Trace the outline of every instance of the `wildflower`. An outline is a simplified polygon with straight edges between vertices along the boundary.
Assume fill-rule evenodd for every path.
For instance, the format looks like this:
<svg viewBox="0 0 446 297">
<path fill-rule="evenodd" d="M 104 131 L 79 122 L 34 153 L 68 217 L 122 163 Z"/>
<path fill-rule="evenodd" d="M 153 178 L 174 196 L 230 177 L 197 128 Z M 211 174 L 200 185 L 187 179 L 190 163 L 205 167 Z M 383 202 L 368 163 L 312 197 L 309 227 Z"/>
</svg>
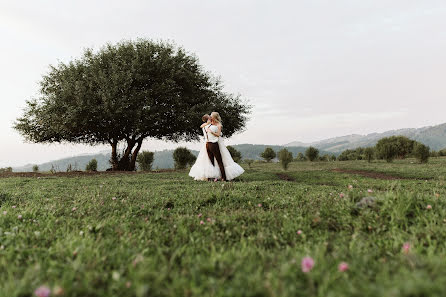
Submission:
<svg viewBox="0 0 446 297">
<path fill-rule="evenodd" d="M 299 235 L 303 234 L 302 233 L 302 230 L 298 230 L 297 233 Z"/>
<path fill-rule="evenodd" d="M 210 222 L 211 222 L 211 218 L 207 218 L 207 221 Z"/>
<path fill-rule="evenodd" d="M 13 209 L 17 207 L 15 206 L 14 204 L 12 207 Z"/>
<path fill-rule="evenodd" d="M 262 204 L 260 203 L 259 202 L 258 207 L 262 207 Z"/>
<path fill-rule="evenodd" d="M 425 207 L 429 210 L 433 208 L 432 207 L 431 205 L 427 205 L 427 207 Z"/>
<path fill-rule="evenodd" d="M 83 236 L 84 232 L 82 231 L 80 231 L 79 234 L 81 236 Z"/>
<path fill-rule="evenodd" d="M 402 247 L 402 250 L 404 254 L 408 254 L 410 250 L 411 246 L 409 242 L 405 242 Z"/>
<path fill-rule="evenodd" d="M 349 268 L 349 267 L 348 263 L 344 262 L 341 262 L 338 267 L 338 269 L 340 272 L 344 272 L 348 270 Z"/>
<path fill-rule="evenodd" d="M 372 189 L 368 189 L 367 191 L 368 193 L 372 193 L 374 191 Z"/>
<path fill-rule="evenodd" d="M 76 211 L 77 209 L 78 208 L 74 207 L 73 206 L 72 211 Z"/>
<path fill-rule="evenodd" d="M 53 292 L 55 296 L 60 296 L 64 295 L 64 291 L 60 286 L 56 286 L 56 288 L 55 286 Z"/>
<path fill-rule="evenodd" d="M 348 185 L 348 189 L 351 189 L 349 190 L 353 189 L 353 186 L 352 185 Z"/>
<path fill-rule="evenodd" d="M 199 212 L 198 217 L 201 217 L 202 215 L 202 213 L 200 213 Z"/>
<path fill-rule="evenodd" d="M 204 224 L 204 221 L 202 219 L 200 222 L 200 225 Z"/>
<path fill-rule="evenodd" d="M 126 287 L 129 288 L 131 287 L 131 282 L 129 281 L 126 282 Z"/>
<path fill-rule="evenodd" d="M 344 193 L 340 193 L 339 196 L 340 198 L 344 198 L 345 194 Z"/>
<path fill-rule="evenodd" d="M 302 272 L 307 273 L 311 271 L 314 265 L 314 260 L 310 257 L 304 257 L 301 262 L 301 266 Z"/>
<path fill-rule="evenodd" d="M 21 220 L 22 219 L 22 215 L 18 215 L 18 219 Z"/>
<path fill-rule="evenodd" d="M 3 250 L 4 249 L 4 245 L 1 245 L 0 248 L 0 250 Z"/>
<path fill-rule="evenodd" d="M 7 211 L 3 211 L 3 215 L 6 215 L 7 213 Z"/>
<path fill-rule="evenodd" d="M 49 297 L 51 293 L 51 291 L 48 287 L 44 286 L 41 286 L 35 290 L 34 293 L 36 296 L 41 297 Z"/>
<path fill-rule="evenodd" d="M 116 197 L 112 197 L 112 200 L 116 200 L 117 198 Z"/>
</svg>

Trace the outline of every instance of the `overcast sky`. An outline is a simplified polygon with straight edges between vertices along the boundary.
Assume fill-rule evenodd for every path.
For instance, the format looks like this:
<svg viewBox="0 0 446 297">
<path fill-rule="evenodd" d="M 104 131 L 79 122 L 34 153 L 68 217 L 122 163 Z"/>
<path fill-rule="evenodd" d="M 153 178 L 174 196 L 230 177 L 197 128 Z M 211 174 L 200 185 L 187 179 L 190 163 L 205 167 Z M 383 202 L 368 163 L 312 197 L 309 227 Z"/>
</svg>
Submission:
<svg viewBox="0 0 446 297">
<path fill-rule="evenodd" d="M 417 128 L 446 122 L 446 1 L 374 0 L 342 0 L 246 1 L 242 0 L 164 1 L 8 1 L 0 0 L 0 167 L 42 162 L 76 154 L 101 151 L 109 148 L 74 145 L 44 145 L 24 143 L 23 138 L 11 128 L 15 119 L 21 115 L 26 100 L 36 95 L 39 81 L 50 65 L 78 57 L 86 47 L 98 48 L 105 43 L 140 37 L 174 41 L 199 57 L 201 64 L 207 69 L 220 76 L 229 92 L 239 93 L 255 107 L 245 132 L 230 139 L 226 143 L 284 144 L 294 141 L 308 142 L 350 134 L 364 134 L 408 127 Z M 177 144 L 148 140 L 144 145 L 144 149 L 176 148 Z"/>
</svg>

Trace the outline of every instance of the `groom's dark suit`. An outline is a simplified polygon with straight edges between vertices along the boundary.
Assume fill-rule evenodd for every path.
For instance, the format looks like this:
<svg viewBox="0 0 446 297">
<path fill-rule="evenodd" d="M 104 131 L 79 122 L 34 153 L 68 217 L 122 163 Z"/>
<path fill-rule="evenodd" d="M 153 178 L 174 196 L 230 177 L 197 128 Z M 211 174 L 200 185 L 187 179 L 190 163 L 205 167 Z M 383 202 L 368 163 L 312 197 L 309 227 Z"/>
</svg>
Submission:
<svg viewBox="0 0 446 297">
<path fill-rule="evenodd" d="M 209 158 L 213 166 L 215 166 L 214 157 L 217 161 L 218 165 L 220 169 L 221 175 L 223 180 L 226 181 L 226 176 L 224 167 L 220 151 L 218 142 L 218 138 L 212 137 L 212 139 L 210 139 L 208 133 L 211 133 L 206 131 L 206 147 Z M 207 127 L 209 128 L 213 125 L 211 125 Z M 216 139 L 217 141 L 214 140 Z"/>
</svg>

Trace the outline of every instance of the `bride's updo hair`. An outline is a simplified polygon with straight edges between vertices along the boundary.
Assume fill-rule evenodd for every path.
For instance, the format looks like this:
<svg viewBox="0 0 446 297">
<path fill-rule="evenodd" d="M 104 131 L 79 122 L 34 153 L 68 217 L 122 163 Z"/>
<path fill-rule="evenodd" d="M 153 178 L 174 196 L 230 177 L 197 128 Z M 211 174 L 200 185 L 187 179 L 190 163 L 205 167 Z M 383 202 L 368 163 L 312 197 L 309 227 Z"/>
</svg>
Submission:
<svg viewBox="0 0 446 297">
<path fill-rule="evenodd" d="M 221 124 L 219 125 L 222 125 L 222 120 L 218 112 L 212 112 L 211 114 L 211 118 L 215 121 Z"/>
</svg>

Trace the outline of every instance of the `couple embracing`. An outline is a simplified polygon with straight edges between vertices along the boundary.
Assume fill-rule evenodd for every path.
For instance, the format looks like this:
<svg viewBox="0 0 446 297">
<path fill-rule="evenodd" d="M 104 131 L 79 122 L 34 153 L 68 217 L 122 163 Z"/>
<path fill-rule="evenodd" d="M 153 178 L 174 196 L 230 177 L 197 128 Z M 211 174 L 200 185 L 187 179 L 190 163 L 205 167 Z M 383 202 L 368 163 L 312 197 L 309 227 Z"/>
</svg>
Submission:
<svg viewBox="0 0 446 297">
<path fill-rule="evenodd" d="M 203 117 L 203 124 L 199 127 L 203 129 L 204 138 L 204 142 L 201 148 L 195 163 L 188 174 L 196 180 L 208 180 L 212 179 L 216 182 L 219 178 L 223 181 L 231 180 L 242 174 L 244 170 L 241 166 L 234 162 L 228 150 L 224 144 L 222 137 L 222 121 L 218 112 L 212 112 L 210 116 L 205 114 Z"/>
</svg>

